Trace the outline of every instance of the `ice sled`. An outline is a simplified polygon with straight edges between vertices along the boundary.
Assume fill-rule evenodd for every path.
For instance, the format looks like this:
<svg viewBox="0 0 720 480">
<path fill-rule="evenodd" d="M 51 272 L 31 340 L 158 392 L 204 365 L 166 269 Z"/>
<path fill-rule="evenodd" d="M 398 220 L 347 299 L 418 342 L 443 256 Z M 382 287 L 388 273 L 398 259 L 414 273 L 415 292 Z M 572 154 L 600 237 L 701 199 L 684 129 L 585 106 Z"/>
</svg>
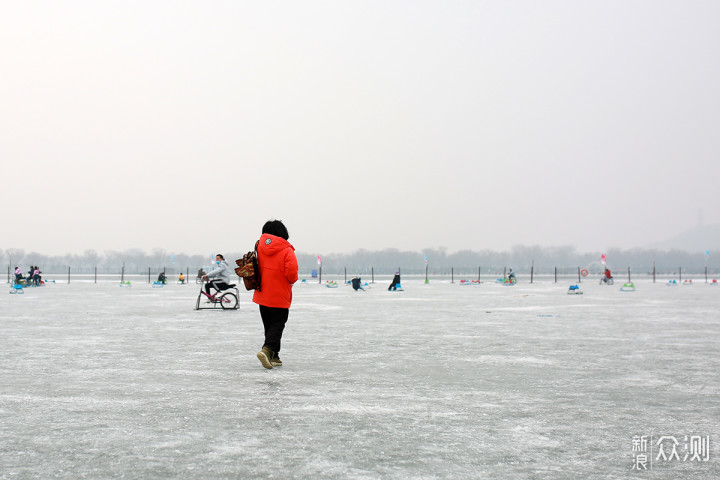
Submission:
<svg viewBox="0 0 720 480">
<path fill-rule="evenodd" d="M 634 292 L 635 290 L 635 288 L 634 283 L 630 282 L 627 282 L 623 284 L 623 285 L 620 289 L 620 291 L 625 292 Z"/>
<path fill-rule="evenodd" d="M 583 294 L 578 285 L 570 285 L 568 290 L 567 293 L 568 294 Z"/>
<path fill-rule="evenodd" d="M 710 283 L 710 285 L 712 285 L 717 286 L 718 284 L 717 279 L 712 279 Z"/>
<path fill-rule="evenodd" d="M 461 279 L 459 282 L 460 286 L 469 285 L 472 283 L 470 281 L 465 279 Z"/>
<path fill-rule="evenodd" d="M 338 288 L 338 285 L 336 281 L 326 281 L 326 282 L 325 286 L 328 288 Z"/>
<path fill-rule="evenodd" d="M 165 284 L 163 282 L 155 281 L 154 281 L 152 285 L 153 288 L 160 288 L 164 287 Z"/>
<path fill-rule="evenodd" d="M 676 286 L 678 285 L 677 281 L 673 279 L 674 280 L 670 280 L 667 282 L 667 286 Z"/>
<path fill-rule="evenodd" d="M 14 284 L 9 292 L 11 294 L 24 294 L 23 286 L 19 284 Z"/>
<path fill-rule="evenodd" d="M 129 281 L 121 281 L 120 285 L 118 286 L 123 287 L 131 287 L 131 282 Z"/>
<path fill-rule="evenodd" d="M 685 279 L 684 281 L 683 279 L 682 285 L 686 286 L 690 286 L 694 283 L 692 283 L 692 279 Z"/>
</svg>

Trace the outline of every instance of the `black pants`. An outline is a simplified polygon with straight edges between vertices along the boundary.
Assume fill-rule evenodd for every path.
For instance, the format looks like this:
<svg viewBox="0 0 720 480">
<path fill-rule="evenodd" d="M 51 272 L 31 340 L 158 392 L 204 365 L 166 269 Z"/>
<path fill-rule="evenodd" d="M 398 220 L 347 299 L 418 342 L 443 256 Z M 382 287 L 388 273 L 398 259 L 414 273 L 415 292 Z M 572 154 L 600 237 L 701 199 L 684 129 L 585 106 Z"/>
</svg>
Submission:
<svg viewBox="0 0 720 480">
<path fill-rule="evenodd" d="M 211 295 L 210 288 L 212 287 L 219 291 L 225 290 L 231 287 L 230 286 L 230 285 L 224 282 L 216 281 L 210 281 L 212 282 L 208 282 L 205 286 L 205 290 L 208 295 Z"/>
<path fill-rule="evenodd" d="M 259 307 L 262 320 L 264 325 L 265 335 L 265 340 L 264 345 L 274 352 L 279 352 L 281 347 L 281 340 L 284 328 L 289 316 L 289 309 L 285 308 L 277 308 L 260 305 Z"/>
</svg>

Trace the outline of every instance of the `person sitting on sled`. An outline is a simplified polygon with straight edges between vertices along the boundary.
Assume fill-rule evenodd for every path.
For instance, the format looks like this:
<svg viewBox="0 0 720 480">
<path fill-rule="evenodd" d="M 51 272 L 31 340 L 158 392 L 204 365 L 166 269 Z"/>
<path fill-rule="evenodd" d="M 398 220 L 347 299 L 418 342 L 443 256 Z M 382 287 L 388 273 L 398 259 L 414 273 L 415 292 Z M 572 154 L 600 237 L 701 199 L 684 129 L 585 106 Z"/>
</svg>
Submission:
<svg viewBox="0 0 720 480">
<path fill-rule="evenodd" d="M 37 286 L 41 284 L 42 277 L 41 276 L 42 272 L 40 271 L 38 266 L 35 266 L 33 270 L 32 283 Z"/>
<path fill-rule="evenodd" d="M 181 274 L 180 272 L 178 279 L 181 284 L 185 284 L 185 277 L 182 272 Z"/>
<path fill-rule="evenodd" d="M 509 269 L 508 278 L 509 282 L 514 284 L 515 282 L 516 284 L 516 276 L 512 268 Z"/>
<path fill-rule="evenodd" d="M 20 267 L 16 267 L 15 272 L 15 283 L 19 283 L 23 278 L 23 276 L 22 271 Z"/>
<path fill-rule="evenodd" d="M 388 291 L 395 291 L 400 283 L 401 285 L 400 273 L 401 272 L 397 271 L 394 276 L 390 285 L 388 288 Z"/>
<path fill-rule="evenodd" d="M 208 272 L 203 277 L 204 280 L 208 280 L 208 282 L 205 286 L 205 294 L 210 300 L 214 300 L 214 295 L 212 295 L 210 291 L 211 287 L 215 289 L 219 292 L 231 288 L 229 284 L 231 280 L 230 274 L 231 270 L 223 255 L 217 253 L 215 264 L 216 264 L 215 268 Z"/>
<path fill-rule="evenodd" d="M 361 278 L 359 277 L 352 277 L 351 282 L 352 286 L 355 291 L 360 290 L 365 291 L 363 287 L 362 289 L 361 282 Z"/>
<path fill-rule="evenodd" d="M 164 285 L 167 283 L 167 279 L 165 273 L 166 272 L 160 272 L 157 279 L 157 283 L 160 283 Z"/>
</svg>

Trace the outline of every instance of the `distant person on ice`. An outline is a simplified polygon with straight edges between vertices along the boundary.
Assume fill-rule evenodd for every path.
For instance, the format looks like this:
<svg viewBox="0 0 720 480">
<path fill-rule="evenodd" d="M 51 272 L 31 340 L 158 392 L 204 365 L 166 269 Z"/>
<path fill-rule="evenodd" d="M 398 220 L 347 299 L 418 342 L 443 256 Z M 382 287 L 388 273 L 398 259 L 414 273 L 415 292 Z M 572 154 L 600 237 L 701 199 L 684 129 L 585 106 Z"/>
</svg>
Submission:
<svg viewBox="0 0 720 480">
<path fill-rule="evenodd" d="M 603 283 L 607 283 L 613 278 L 611 272 L 608 268 L 605 268 L 604 275 L 604 276 L 602 279 Z"/>
<path fill-rule="evenodd" d="M 516 276 L 512 268 L 510 268 L 509 271 L 508 275 L 508 279 L 511 283 L 515 283 L 516 281 Z"/>
<path fill-rule="evenodd" d="M 352 286 L 355 291 L 360 290 L 364 291 L 364 288 L 362 288 L 361 283 L 361 278 L 359 277 L 353 277 L 351 280 L 351 282 Z"/>
<path fill-rule="evenodd" d="M 38 266 L 35 266 L 33 271 L 33 275 L 32 280 L 35 285 L 40 285 L 42 278 L 41 276 L 42 272 L 40 271 Z"/>
<path fill-rule="evenodd" d="M 390 285 L 388 288 L 388 291 L 395 291 L 400 283 L 401 285 L 400 271 L 396 271 L 394 276 Z"/>
<path fill-rule="evenodd" d="M 18 265 L 15 270 L 15 279 L 16 283 L 20 283 L 18 282 L 23 279 L 22 271 L 20 267 Z"/>
<path fill-rule="evenodd" d="M 203 279 L 208 281 L 205 286 L 205 293 L 209 300 L 213 300 L 214 298 L 210 291 L 211 287 L 217 290 L 217 292 L 230 288 L 230 284 L 231 279 L 230 274 L 231 270 L 223 255 L 217 254 L 216 256 L 215 267 L 210 271 L 203 275 Z"/>
<path fill-rule="evenodd" d="M 159 276 L 158 274 L 157 282 L 162 284 L 166 284 L 167 283 L 167 279 L 165 274 L 164 272 L 160 272 Z"/>
<path fill-rule="evenodd" d="M 180 273 L 178 279 L 181 284 L 185 284 L 185 277 L 183 273 Z"/>
<path fill-rule="evenodd" d="M 298 264 L 294 247 L 288 242 L 289 236 L 288 230 L 280 220 L 272 220 L 265 223 L 262 229 L 262 234 L 257 245 L 258 262 L 261 282 L 260 288 L 255 290 L 253 297 L 253 302 L 259 305 L 260 314 L 264 325 L 265 338 L 263 346 L 257 356 L 263 366 L 268 369 L 283 366 L 278 354 L 281 348 L 281 341 L 284 329 L 289 316 L 289 311 L 292 301 L 292 286 L 298 279 Z"/>
</svg>

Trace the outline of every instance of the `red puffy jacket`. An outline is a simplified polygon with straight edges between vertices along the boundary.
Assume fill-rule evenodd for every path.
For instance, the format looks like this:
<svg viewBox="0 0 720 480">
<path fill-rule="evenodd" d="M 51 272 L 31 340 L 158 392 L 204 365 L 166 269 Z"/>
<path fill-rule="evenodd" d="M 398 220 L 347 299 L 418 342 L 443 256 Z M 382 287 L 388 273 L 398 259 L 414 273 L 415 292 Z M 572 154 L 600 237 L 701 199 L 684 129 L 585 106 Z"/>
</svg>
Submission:
<svg viewBox="0 0 720 480">
<path fill-rule="evenodd" d="M 298 279 L 298 265 L 293 246 L 283 238 L 268 234 L 263 234 L 260 238 L 257 249 L 261 280 L 261 291 L 255 290 L 253 297 L 253 302 L 267 307 L 284 308 L 289 308 L 292 301 L 292 286 Z"/>
</svg>

